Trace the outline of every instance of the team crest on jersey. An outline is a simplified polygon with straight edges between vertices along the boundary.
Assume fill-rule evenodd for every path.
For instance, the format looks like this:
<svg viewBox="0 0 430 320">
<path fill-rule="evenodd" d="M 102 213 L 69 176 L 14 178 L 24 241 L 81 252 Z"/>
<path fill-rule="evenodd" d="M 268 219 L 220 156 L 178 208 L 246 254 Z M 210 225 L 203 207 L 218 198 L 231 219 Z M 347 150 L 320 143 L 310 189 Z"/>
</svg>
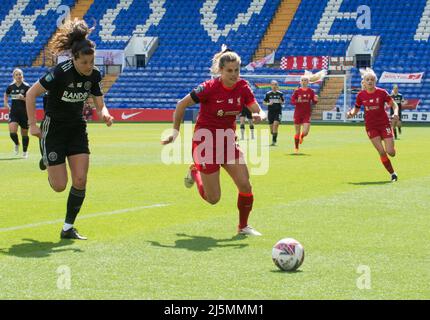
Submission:
<svg viewBox="0 0 430 320">
<path fill-rule="evenodd" d="M 223 117 L 224 115 L 224 110 L 220 109 L 219 111 L 218 109 L 217 116 L 219 117 Z"/>
<path fill-rule="evenodd" d="M 50 152 L 48 156 L 49 160 L 53 162 L 57 160 L 58 156 L 56 152 Z"/>
<path fill-rule="evenodd" d="M 93 84 L 89 81 L 85 82 L 84 86 L 85 90 L 90 90 L 92 85 Z"/>
</svg>

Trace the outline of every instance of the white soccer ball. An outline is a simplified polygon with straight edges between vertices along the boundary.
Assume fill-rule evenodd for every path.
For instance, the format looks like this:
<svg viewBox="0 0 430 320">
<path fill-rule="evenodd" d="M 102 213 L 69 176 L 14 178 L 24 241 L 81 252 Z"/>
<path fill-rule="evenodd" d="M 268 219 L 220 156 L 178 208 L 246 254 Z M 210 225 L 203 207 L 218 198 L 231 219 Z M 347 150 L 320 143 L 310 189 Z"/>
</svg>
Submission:
<svg viewBox="0 0 430 320">
<path fill-rule="evenodd" d="M 272 250 L 272 259 L 277 267 L 284 271 L 293 271 L 299 268 L 303 262 L 304 258 L 304 249 L 302 245 L 296 240 L 292 238 L 284 238 L 277 242 L 274 246 Z"/>
</svg>

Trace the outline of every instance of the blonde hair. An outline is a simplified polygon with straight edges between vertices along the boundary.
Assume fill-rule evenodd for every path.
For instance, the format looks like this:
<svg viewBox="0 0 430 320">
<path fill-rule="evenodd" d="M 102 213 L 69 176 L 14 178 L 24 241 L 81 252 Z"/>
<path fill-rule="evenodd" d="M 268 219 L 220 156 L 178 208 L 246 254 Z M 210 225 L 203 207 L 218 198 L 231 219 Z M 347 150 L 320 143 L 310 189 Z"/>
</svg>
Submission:
<svg viewBox="0 0 430 320">
<path fill-rule="evenodd" d="M 238 62 L 239 66 L 241 63 L 241 59 L 239 55 L 235 52 L 229 49 L 228 49 L 226 45 L 222 45 L 221 51 L 215 54 L 212 60 L 211 73 L 215 75 L 216 75 L 220 74 L 221 70 L 226 64 L 226 63 L 233 62 Z"/>
<path fill-rule="evenodd" d="M 377 81 L 377 77 L 375 72 L 370 68 L 366 67 L 366 69 L 360 69 L 361 78 L 363 79 L 368 76 L 371 76 L 375 78 L 375 81 Z"/>
<path fill-rule="evenodd" d="M 301 80 L 304 79 L 310 80 L 308 81 L 311 83 L 313 83 L 323 79 L 326 76 L 327 72 L 326 70 L 322 70 L 314 74 L 311 72 L 306 70 L 304 73 L 305 74 L 301 76 Z"/>
<path fill-rule="evenodd" d="M 13 84 L 16 83 L 15 77 L 15 73 L 18 72 L 20 72 L 22 75 L 22 80 L 24 83 L 24 74 L 22 70 L 23 69 L 17 68 L 16 67 L 13 71 L 12 75 L 13 77 L 13 82 L 12 82 Z"/>
</svg>

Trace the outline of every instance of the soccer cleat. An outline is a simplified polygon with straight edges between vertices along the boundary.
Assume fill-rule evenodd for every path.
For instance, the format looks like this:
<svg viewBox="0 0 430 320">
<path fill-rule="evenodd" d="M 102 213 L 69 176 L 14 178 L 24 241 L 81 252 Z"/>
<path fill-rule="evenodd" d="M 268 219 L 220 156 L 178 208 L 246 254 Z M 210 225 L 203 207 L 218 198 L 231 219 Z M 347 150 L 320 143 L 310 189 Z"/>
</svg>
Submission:
<svg viewBox="0 0 430 320">
<path fill-rule="evenodd" d="M 184 184 L 186 188 L 191 188 L 194 184 L 195 182 L 191 174 L 192 170 L 196 170 L 194 165 L 191 165 L 188 170 L 186 176 L 184 178 Z"/>
<path fill-rule="evenodd" d="M 42 171 L 47 169 L 46 165 L 44 164 L 43 159 L 40 159 L 39 164 L 40 171 L 41 169 Z"/>
<path fill-rule="evenodd" d="M 269 145 L 272 146 L 276 146 L 276 142 L 273 142 Z"/>
<path fill-rule="evenodd" d="M 295 154 L 298 154 L 299 153 L 299 149 L 297 148 L 295 148 L 294 151 Z"/>
<path fill-rule="evenodd" d="M 87 237 L 82 236 L 78 233 L 77 229 L 76 229 L 72 227 L 72 228 L 66 231 L 62 230 L 60 235 L 61 239 L 74 239 L 83 240 L 87 240 Z"/>
<path fill-rule="evenodd" d="M 238 230 L 238 234 L 246 235 L 257 236 L 261 236 L 262 234 L 250 226 L 247 226 L 243 228 Z"/>
<path fill-rule="evenodd" d="M 19 145 L 15 145 L 14 147 L 14 151 L 13 152 L 16 157 L 19 153 Z"/>
<path fill-rule="evenodd" d="M 22 158 L 23 156 L 24 159 L 28 159 L 29 155 L 28 156 L 28 152 L 23 152 Z"/>
<path fill-rule="evenodd" d="M 398 180 L 398 177 L 396 173 L 392 173 L 394 174 L 391 174 L 391 181 L 394 182 Z"/>
</svg>

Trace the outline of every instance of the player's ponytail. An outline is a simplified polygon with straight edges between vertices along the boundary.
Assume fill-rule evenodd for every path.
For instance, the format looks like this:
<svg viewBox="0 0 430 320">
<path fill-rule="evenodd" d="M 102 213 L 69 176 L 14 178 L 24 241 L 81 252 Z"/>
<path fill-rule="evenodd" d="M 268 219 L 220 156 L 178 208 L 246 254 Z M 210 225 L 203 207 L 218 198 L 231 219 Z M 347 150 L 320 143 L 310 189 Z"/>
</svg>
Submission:
<svg viewBox="0 0 430 320">
<path fill-rule="evenodd" d="M 224 44 L 223 44 L 220 52 L 216 53 L 213 58 L 212 61 L 211 73 L 214 75 L 219 75 L 222 68 L 224 67 L 226 63 L 231 62 L 237 62 L 241 65 L 241 59 L 239 55 L 235 52 L 230 49 Z"/>
<path fill-rule="evenodd" d="M 373 77 L 374 77 L 376 83 L 377 79 L 377 77 L 375 72 L 370 68 L 366 67 L 366 69 L 360 69 L 361 78 L 363 79 L 367 76 L 369 75 Z"/>
<path fill-rule="evenodd" d="M 90 29 L 84 20 L 80 20 L 76 19 L 67 21 L 54 37 L 53 41 L 54 53 L 58 54 L 65 51 L 70 51 L 74 58 L 78 58 L 79 54 L 88 55 L 95 53 L 95 43 L 87 38 L 92 31 L 92 27 Z"/>
<path fill-rule="evenodd" d="M 314 74 L 311 72 L 306 70 L 303 76 L 301 76 L 301 79 L 308 79 L 310 84 L 311 83 L 317 82 L 321 80 L 326 76 L 327 72 L 326 70 L 322 70 Z"/>
</svg>

